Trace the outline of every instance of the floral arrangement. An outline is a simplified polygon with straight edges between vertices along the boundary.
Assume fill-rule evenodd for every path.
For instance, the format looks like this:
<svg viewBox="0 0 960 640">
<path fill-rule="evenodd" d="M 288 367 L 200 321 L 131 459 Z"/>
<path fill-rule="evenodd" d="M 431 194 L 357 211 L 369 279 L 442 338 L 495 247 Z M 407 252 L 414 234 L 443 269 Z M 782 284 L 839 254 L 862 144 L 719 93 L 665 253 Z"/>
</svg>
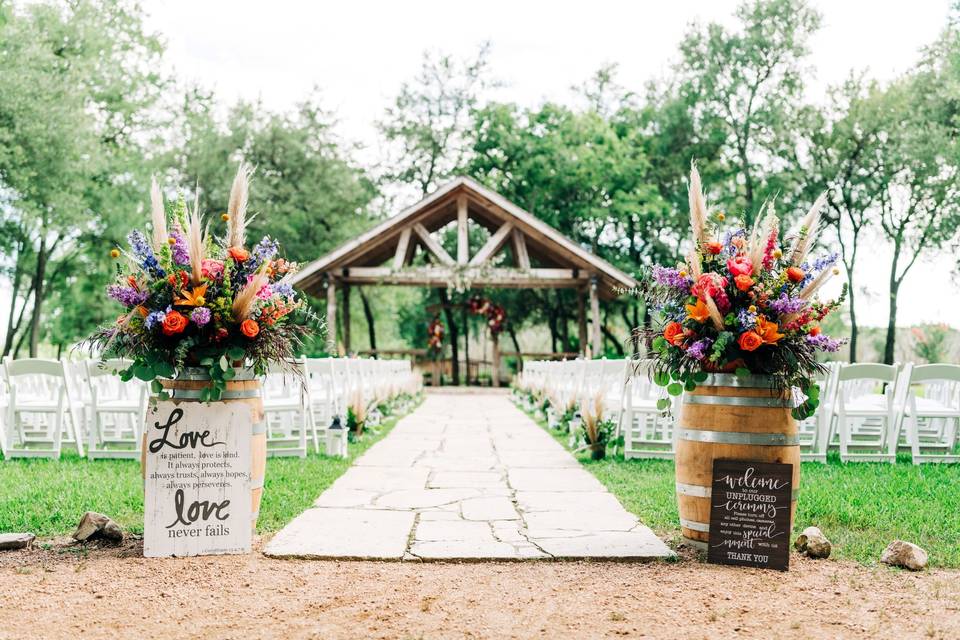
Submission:
<svg viewBox="0 0 960 640">
<path fill-rule="evenodd" d="M 797 419 L 812 415 L 819 403 L 819 389 L 813 380 L 825 368 L 816 359 L 817 353 L 837 351 L 843 343 L 822 333 L 820 322 L 843 303 L 847 287 L 836 300 L 821 302 L 816 294 L 832 275 L 838 274 L 836 254 L 813 259 L 807 257 L 815 239 L 825 195 L 818 198 L 795 232 L 782 247 L 778 236 L 780 223 L 772 203 L 766 203 L 752 228 L 734 227 L 721 233 L 718 225 L 726 220 L 722 211 L 709 215 L 697 169 L 693 166 L 689 183 L 690 214 L 694 245 L 683 262 L 674 267 L 655 266 L 643 279 L 642 292 L 649 304 L 661 313 L 665 325 L 651 337 L 655 363 L 654 381 L 674 396 L 692 390 L 712 372 L 771 375 L 774 387 L 786 393 L 798 387 L 807 398 L 793 412 Z M 659 408 L 666 409 L 670 401 L 662 399 Z"/>
<path fill-rule="evenodd" d="M 475 296 L 469 300 L 469 309 L 472 314 L 485 316 L 487 320 L 487 325 L 492 335 L 495 339 L 503 330 L 505 325 L 506 315 L 505 309 L 501 306 L 493 303 L 488 299 L 482 298 Z"/>
<path fill-rule="evenodd" d="M 589 402 L 585 401 L 581 403 L 581 423 L 582 435 L 587 447 L 591 449 L 591 457 L 595 460 L 604 459 L 606 452 L 606 446 L 614 434 L 616 426 L 613 420 L 604 418 L 604 400 L 602 394 L 597 393 Z"/>
<path fill-rule="evenodd" d="M 120 374 L 125 381 L 135 377 L 151 383 L 155 393 L 164 394 L 159 378 L 172 378 L 187 365 L 206 368 L 213 385 L 202 391 L 202 401 L 219 400 L 227 382 L 235 377 L 235 366 L 251 365 L 257 374 L 265 373 L 270 363 L 291 359 L 310 330 L 304 316 L 315 321 L 289 282 L 298 266 L 279 257 L 279 245 L 266 235 L 251 249 L 246 249 L 246 215 L 251 169 L 241 164 L 233 182 L 227 209 L 219 218 L 226 226 L 222 238 L 211 235 L 200 214 L 198 199 L 190 209 L 181 198 L 167 214 L 158 184 L 154 179 L 151 191 L 151 225 L 149 236 L 137 229 L 127 235 L 128 249 L 114 248 L 110 255 L 117 260 L 117 281 L 108 287 L 106 295 L 126 309 L 113 325 L 100 328 L 87 342 L 104 356 L 132 359 L 132 366 Z"/>
<path fill-rule="evenodd" d="M 428 351 L 436 357 L 442 352 L 443 346 L 443 341 L 445 333 L 445 327 L 438 314 L 436 315 L 427 326 Z"/>
</svg>

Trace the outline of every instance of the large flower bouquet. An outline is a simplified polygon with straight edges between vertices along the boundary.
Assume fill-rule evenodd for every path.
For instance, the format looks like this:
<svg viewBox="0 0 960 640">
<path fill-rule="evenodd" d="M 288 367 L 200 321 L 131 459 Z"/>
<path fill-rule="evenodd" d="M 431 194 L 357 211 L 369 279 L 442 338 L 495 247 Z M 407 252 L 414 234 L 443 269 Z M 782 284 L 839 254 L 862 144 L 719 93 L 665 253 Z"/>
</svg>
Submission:
<svg viewBox="0 0 960 640">
<path fill-rule="evenodd" d="M 497 337 L 503 330 L 505 326 L 506 316 L 506 311 L 502 306 L 495 304 L 488 299 L 475 296 L 470 299 L 469 304 L 469 309 L 472 314 L 485 316 L 487 323 L 493 337 Z"/>
<path fill-rule="evenodd" d="M 127 236 L 128 249 L 113 248 L 111 255 L 118 260 L 116 282 L 108 287 L 107 295 L 126 309 L 114 324 L 99 329 L 88 341 L 104 355 L 132 359 L 132 366 L 120 374 L 125 381 L 135 377 L 151 383 L 155 392 L 164 394 L 158 378 L 172 378 L 187 365 L 205 368 L 213 384 L 202 392 L 202 401 L 218 400 L 238 366 L 250 366 L 261 376 L 271 363 L 292 358 L 315 319 L 289 283 L 298 266 L 278 256 L 278 243 L 266 236 L 251 249 L 246 248 L 246 215 L 250 170 L 241 164 L 233 183 L 227 211 L 219 218 L 226 226 L 223 237 L 210 234 L 200 215 L 198 201 L 190 209 L 181 198 L 168 215 L 157 182 L 152 183 L 150 237 L 136 229 Z"/>
<path fill-rule="evenodd" d="M 793 412 L 796 419 L 810 416 L 819 404 L 819 389 L 814 380 L 825 369 L 817 360 L 817 352 L 838 350 L 842 342 L 821 333 L 820 322 L 844 301 L 846 286 L 836 300 L 821 302 L 816 294 L 830 277 L 838 272 L 835 254 L 815 259 L 807 258 L 816 236 L 823 196 L 818 199 L 783 249 L 778 236 L 780 223 L 771 203 L 767 203 L 751 230 L 736 226 L 722 233 L 718 227 L 726 218 L 722 212 L 709 215 L 698 172 L 693 167 L 690 182 L 690 214 L 694 245 L 684 262 L 674 267 L 654 266 L 643 280 L 642 291 L 649 304 L 661 313 L 664 325 L 653 337 L 654 380 L 672 395 L 692 390 L 712 372 L 770 375 L 774 387 L 786 393 L 798 387 L 806 397 Z M 661 408 L 667 408 L 669 401 L 661 400 Z"/>
</svg>

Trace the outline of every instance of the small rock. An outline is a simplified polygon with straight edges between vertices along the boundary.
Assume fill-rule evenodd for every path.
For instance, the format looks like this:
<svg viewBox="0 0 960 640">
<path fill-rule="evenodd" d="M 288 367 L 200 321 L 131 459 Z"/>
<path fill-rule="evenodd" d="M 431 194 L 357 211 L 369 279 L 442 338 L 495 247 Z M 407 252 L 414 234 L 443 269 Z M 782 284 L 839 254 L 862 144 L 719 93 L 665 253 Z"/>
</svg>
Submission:
<svg viewBox="0 0 960 640">
<path fill-rule="evenodd" d="M 885 564 L 902 567 L 906 568 L 913 571 L 919 571 L 926 567 L 928 560 L 928 555 L 926 551 L 920 547 L 912 543 L 900 540 L 895 540 L 886 547 L 882 554 L 880 561 Z"/>
<path fill-rule="evenodd" d="M 101 538 L 114 542 L 119 542 L 123 540 L 124 535 L 120 526 L 107 516 L 96 512 L 86 512 L 79 523 L 77 530 L 72 537 L 78 541 L 87 541 L 92 539 Z"/>
<path fill-rule="evenodd" d="M 815 527 L 807 527 L 797 538 L 794 545 L 797 550 L 812 558 L 826 558 L 830 555 L 832 548 L 830 541 L 826 538 L 819 528 Z"/>
<path fill-rule="evenodd" d="M 35 540 L 35 536 L 30 533 L 4 533 L 0 535 L 0 551 L 5 550 L 13 550 L 26 548 Z"/>
</svg>

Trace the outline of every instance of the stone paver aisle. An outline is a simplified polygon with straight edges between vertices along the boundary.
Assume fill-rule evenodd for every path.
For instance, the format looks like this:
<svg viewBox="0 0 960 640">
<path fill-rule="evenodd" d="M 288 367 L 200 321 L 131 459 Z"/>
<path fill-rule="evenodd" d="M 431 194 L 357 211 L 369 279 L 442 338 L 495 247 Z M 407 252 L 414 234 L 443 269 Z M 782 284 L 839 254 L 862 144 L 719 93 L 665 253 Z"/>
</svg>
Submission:
<svg viewBox="0 0 960 640">
<path fill-rule="evenodd" d="M 651 558 L 671 556 L 672 552 L 548 434 L 517 409 L 504 394 L 482 393 L 431 393 L 415 412 L 401 420 L 389 435 L 371 448 L 303 513 L 273 538 L 264 552 L 272 557 L 415 559 Z"/>
</svg>

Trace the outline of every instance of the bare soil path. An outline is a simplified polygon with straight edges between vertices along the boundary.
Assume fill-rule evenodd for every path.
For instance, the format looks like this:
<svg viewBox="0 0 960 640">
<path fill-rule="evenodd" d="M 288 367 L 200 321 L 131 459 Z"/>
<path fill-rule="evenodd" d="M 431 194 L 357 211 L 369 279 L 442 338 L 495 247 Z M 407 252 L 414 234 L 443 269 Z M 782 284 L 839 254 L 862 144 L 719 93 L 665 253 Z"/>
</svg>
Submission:
<svg viewBox="0 0 960 640">
<path fill-rule="evenodd" d="M 261 555 L 153 560 L 142 559 L 137 542 L 118 550 L 92 550 L 86 555 L 61 549 L 8 552 L 0 556 L 0 638 L 465 638 L 605 638 L 614 637 L 708 639 L 743 638 L 960 638 L 960 572 L 936 570 L 914 574 L 880 567 L 868 568 L 845 562 L 808 560 L 794 555 L 789 573 L 720 567 L 685 558 L 675 562 L 416 562 L 274 560 Z"/>
</svg>

